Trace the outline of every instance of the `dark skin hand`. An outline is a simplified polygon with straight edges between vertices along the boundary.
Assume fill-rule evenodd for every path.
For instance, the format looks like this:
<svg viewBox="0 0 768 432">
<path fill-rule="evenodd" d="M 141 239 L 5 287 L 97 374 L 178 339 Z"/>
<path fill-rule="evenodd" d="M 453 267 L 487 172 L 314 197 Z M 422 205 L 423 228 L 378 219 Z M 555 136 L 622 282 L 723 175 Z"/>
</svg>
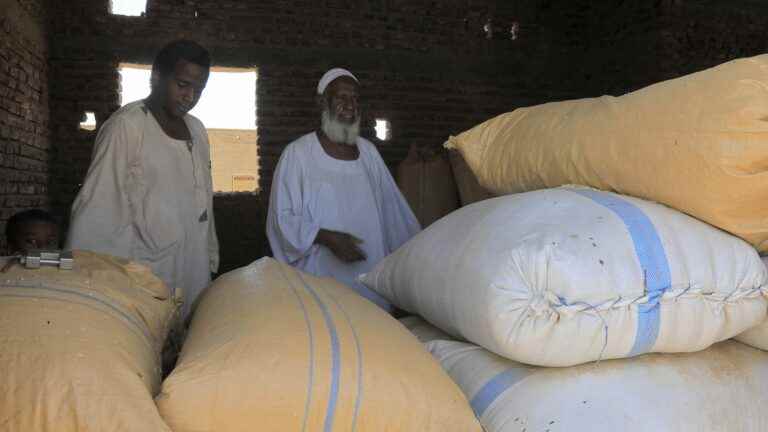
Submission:
<svg viewBox="0 0 768 432">
<path fill-rule="evenodd" d="M 350 263 L 365 260 L 367 257 L 364 251 L 359 247 L 364 241 L 350 234 L 338 231 L 320 229 L 315 239 L 314 243 L 326 247 L 339 259 L 344 262 Z"/>
</svg>

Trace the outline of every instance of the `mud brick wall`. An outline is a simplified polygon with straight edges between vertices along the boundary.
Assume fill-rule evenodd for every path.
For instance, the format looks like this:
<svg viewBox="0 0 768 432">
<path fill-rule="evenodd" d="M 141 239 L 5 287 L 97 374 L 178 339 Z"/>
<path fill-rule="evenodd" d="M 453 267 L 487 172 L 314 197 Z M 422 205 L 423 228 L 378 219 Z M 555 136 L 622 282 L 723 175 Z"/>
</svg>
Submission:
<svg viewBox="0 0 768 432">
<path fill-rule="evenodd" d="M 0 234 L 0 253 L 6 249 L 5 225 L 8 218 L 17 211 L 32 208 L 48 208 L 50 201 L 48 191 L 51 168 L 51 141 L 49 133 L 48 86 L 47 63 L 48 51 L 45 10 L 42 2 L 30 1 L 0 0 Z"/>
<path fill-rule="evenodd" d="M 356 0 L 149 0 L 145 17 L 111 16 L 109 0 L 1 0 L 0 87 L 3 96 L 0 108 L 0 222 L 18 207 L 49 206 L 64 219 L 88 167 L 95 132 L 77 128 L 84 111 L 95 111 L 99 124 L 119 107 L 120 80 L 116 68 L 120 62 L 149 63 L 161 45 L 180 36 L 197 40 L 211 51 L 216 66 L 258 67 L 256 114 L 259 131 L 260 195 L 238 194 L 216 197 L 216 213 L 226 261 L 235 265 L 260 256 L 265 249 L 263 222 L 273 171 L 280 152 L 291 140 L 317 127 L 318 117 L 314 105 L 314 88 L 319 77 L 329 67 L 340 66 L 353 70 L 363 82 L 364 135 L 372 138 L 374 118 L 385 118 L 391 122 L 391 140 L 375 142 L 391 168 L 404 158 L 410 145 L 440 146 L 446 138 L 494 115 L 522 106 L 555 100 L 611 94 L 616 95 L 741 56 L 765 52 L 767 40 L 762 34 L 768 23 L 768 3 L 761 0 L 636 0 Z M 508 30 L 514 20 L 520 23 L 519 39 L 511 40 Z M 28 63 L 27 83 L 19 88 L 20 65 Z M 482 28 L 490 17 L 494 32 L 490 39 Z"/>
<path fill-rule="evenodd" d="M 52 2 L 52 48 L 50 63 L 53 78 L 51 92 L 52 130 L 56 137 L 54 207 L 64 219 L 87 169 L 96 132 L 79 130 L 78 124 L 84 111 L 94 111 L 100 124 L 119 106 L 119 76 L 115 68 L 120 62 L 151 63 L 155 52 L 165 43 L 179 37 L 193 38 L 211 50 L 215 66 L 258 68 L 256 113 L 259 132 L 260 196 L 238 194 L 216 197 L 216 214 L 222 245 L 229 257 L 224 262 L 247 261 L 262 255 L 265 248 L 264 235 L 243 235 L 244 229 L 249 232 L 262 231 L 272 174 L 281 151 L 291 140 L 316 128 L 319 118 L 314 103 L 315 84 L 323 72 L 333 66 L 347 67 L 357 74 L 363 83 L 364 135 L 372 138 L 374 119 L 383 117 L 391 122 L 392 138 L 384 142 L 374 140 L 391 168 L 404 158 L 410 145 L 440 146 L 446 138 L 492 116 L 523 105 L 576 95 L 573 89 L 557 86 L 564 71 L 546 66 L 554 52 L 549 34 L 557 30 L 537 26 L 534 10 L 514 7 L 502 1 L 320 1 L 218 1 L 150 0 L 145 17 L 111 16 L 107 0 Z M 525 20 L 528 37 L 512 42 L 504 33 L 513 20 Z M 490 15 L 497 29 L 493 38 L 487 39 L 481 27 Z"/>
</svg>

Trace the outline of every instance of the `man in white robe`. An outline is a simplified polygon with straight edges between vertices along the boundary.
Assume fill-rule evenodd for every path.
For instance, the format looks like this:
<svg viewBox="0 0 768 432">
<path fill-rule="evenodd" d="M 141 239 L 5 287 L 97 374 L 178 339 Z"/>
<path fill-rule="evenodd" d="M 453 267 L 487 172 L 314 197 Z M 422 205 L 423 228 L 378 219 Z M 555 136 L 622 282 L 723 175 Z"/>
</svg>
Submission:
<svg viewBox="0 0 768 432">
<path fill-rule="evenodd" d="M 358 101 L 358 80 L 348 71 L 337 68 L 326 73 L 317 85 L 318 100 L 322 113 L 322 125 L 320 130 L 305 135 L 288 145 L 282 154 L 274 175 L 267 219 L 267 235 L 275 258 L 312 274 L 332 277 L 345 284 L 386 310 L 393 309 L 389 303 L 357 280 L 358 276 L 369 271 L 383 258 L 395 250 L 420 230 L 419 224 L 372 142 L 358 136 L 360 117 Z"/>
<path fill-rule="evenodd" d="M 207 51 L 194 42 L 182 40 L 171 43 L 161 50 L 154 63 L 152 73 L 152 90 L 149 98 L 128 104 L 113 114 L 100 129 L 93 152 L 92 161 L 85 180 L 72 206 L 68 248 L 91 250 L 131 259 L 149 265 L 177 296 L 182 293 L 182 318 L 186 319 L 198 295 L 210 282 L 210 275 L 218 269 L 218 244 L 213 216 L 209 145 L 206 131 L 200 120 L 186 113 L 196 105 L 208 78 L 210 61 Z"/>
</svg>

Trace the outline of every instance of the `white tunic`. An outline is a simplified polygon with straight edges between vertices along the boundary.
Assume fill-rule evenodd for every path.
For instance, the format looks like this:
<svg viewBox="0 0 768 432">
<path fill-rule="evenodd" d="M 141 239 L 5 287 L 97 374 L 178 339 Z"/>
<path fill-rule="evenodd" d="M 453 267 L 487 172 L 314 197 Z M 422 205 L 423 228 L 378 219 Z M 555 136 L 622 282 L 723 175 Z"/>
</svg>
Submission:
<svg viewBox="0 0 768 432">
<path fill-rule="evenodd" d="M 391 308 L 388 302 L 358 281 L 358 276 L 371 270 L 382 258 L 391 253 L 420 230 L 419 224 L 395 183 L 374 145 L 359 137 L 357 143 L 361 157 L 352 161 L 338 160 L 327 155 L 314 132 L 296 140 L 285 149 L 277 166 L 272 186 L 267 223 L 267 234 L 275 258 L 312 274 L 332 277 L 347 285 L 385 309 Z M 329 249 L 313 243 L 320 228 L 348 233 L 363 240 L 361 247 L 367 257 L 365 261 L 346 263 L 336 258 Z"/>
<path fill-rule="evenodd" d="M 195 299 L 210 282 L 210 274 L 218 269 L 218 244 L 213 217 L 209 146 L 206 132 L 201 122 L 189 114 L 184 118 L 192 137 L 191 141 L 175 140 L 166 135 L 142 100 L 127 105 L 116 112 L 104 123 L 97 136 L 90 167 L 83 185 L 72 206 L 70 228 L 67 240 L 67 248 L 93 250 L 146 263 L 175 292 L 182 289 L 184 304 L 181 315 L 186 318 Z"/>
</svg>

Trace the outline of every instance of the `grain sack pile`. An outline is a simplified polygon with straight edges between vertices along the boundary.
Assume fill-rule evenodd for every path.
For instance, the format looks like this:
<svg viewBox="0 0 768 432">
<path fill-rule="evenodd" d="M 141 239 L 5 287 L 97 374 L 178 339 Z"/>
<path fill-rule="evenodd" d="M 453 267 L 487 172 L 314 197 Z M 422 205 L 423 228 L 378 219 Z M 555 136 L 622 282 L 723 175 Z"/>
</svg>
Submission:
<svg viewBox="0 0 768 432">
<path fill-rule="evenodd" d="M 482 185 L 497 193 L 514 193 L 573 184 L 580 184 L 663 203 L 747 240 L 763 252 L 768 252 L 768 122 L 768 54 L 729 62 L 704 71 L 653 85 L 620 97 L 603 97 L 550 103 L 516 110 L 487 121 L 449 140 L 447 147 L 458 149 Z"/>
<path fill-rule="evenodd" d="M 453 338 L 427 322 L 420 317 L 412 315 L 399 319 L 400 323 L 404 325 L 420 342 L 425 343 L 438 339 L 455 340 L 455 338 Z"/>
<path fill-rule="evenodd" d="M 73 271 L 50 267 L 27 269 L 15 264 L 0 277 L 0 431 L 33 432 L 53 431 L 60 432 L 155 432 L 170 431 L 161 418 L 153 401 L 160 384 L 160 351 L 176 308 L 165 285 L 144 266 L 99 254 L 75 251 Z"/>
<path fill-rule="evenodd" d="M 463 206 L 494 197 L 494 195 L 480 185 L 477 178 L 464 160 L 458 150 L 449 150 L 448 155 L 451 166 L 452 174 L 458 189 L 461 205 Z"/>
<path fill-rule="evenodd" d="M 451 181 L 453 175 L 447 154 L 443 149 L 423 148 L 412 146 L 406 158 L 397 166 L 397 183 L 422 227 L 427 226 L 458 208 L 460 204 L 459 197 L 459 192 L 455 181 Z"/>
<path fill-rule="evenodd" d="M 176 369 L 165 381 L 157 401 L 161 414 L 175 432 L 292 431 L 352 431 L 367 432 L 390 431 L 481 431 L 462 393 L 420 343 L 401 324 L 353 291 L 329 279 L 310 276 L 269 258 L 264 258 L 248 266 L 220 277 L 209 289 L 199 303 Z"/>
<path fill-rule="evenodd" d="M 651 352 L 689 352 L 701 350 L 759 324 L 766 317 L 766 299 L 762 293 L 768 281 L 768 273 L 755 250 L 746 242 L 662 205 L 587 188 L 568 187 L 493 198 L 464 207 L 443 218 L 411 240 L 362 278 L 365 284 L 405 310 L 420 315 L 440 329 L 515 361 L 542 366 L 568 366 L 601 359 L 630 357 Z"/>
<path fill-rule="evenodd" d="M 768 320 L 764 320 L 763 323 L 747 331 L 736 337 L 736 339 L 751 346 L 768 351 Z M 763 257 L 762 260 L 768 269 L 768 257 Z"/>
<path fill-rule="evenodd" d="M 649 354 L 630 359 L 612 360 L 566 368 L 544 368 L 527 366 L 498 356 L 474 345 L 437 339 L 426 345 L 465 393 L 486 432 L 518 432 L 522 431 L 659 432 L 762 432 L 768 430 L 768 393 L 765 386 L 768 381 L 768 354 L 734 341 L 721 342 L 704 351 L 690 354 Z"/>
<path fill-rule="evenodd" d="M 736 339 L 744 343 L 757 348 L 768 351 L 768 321 L 763 321 L 763 323 L 737 336 Z"/>
</svg>

